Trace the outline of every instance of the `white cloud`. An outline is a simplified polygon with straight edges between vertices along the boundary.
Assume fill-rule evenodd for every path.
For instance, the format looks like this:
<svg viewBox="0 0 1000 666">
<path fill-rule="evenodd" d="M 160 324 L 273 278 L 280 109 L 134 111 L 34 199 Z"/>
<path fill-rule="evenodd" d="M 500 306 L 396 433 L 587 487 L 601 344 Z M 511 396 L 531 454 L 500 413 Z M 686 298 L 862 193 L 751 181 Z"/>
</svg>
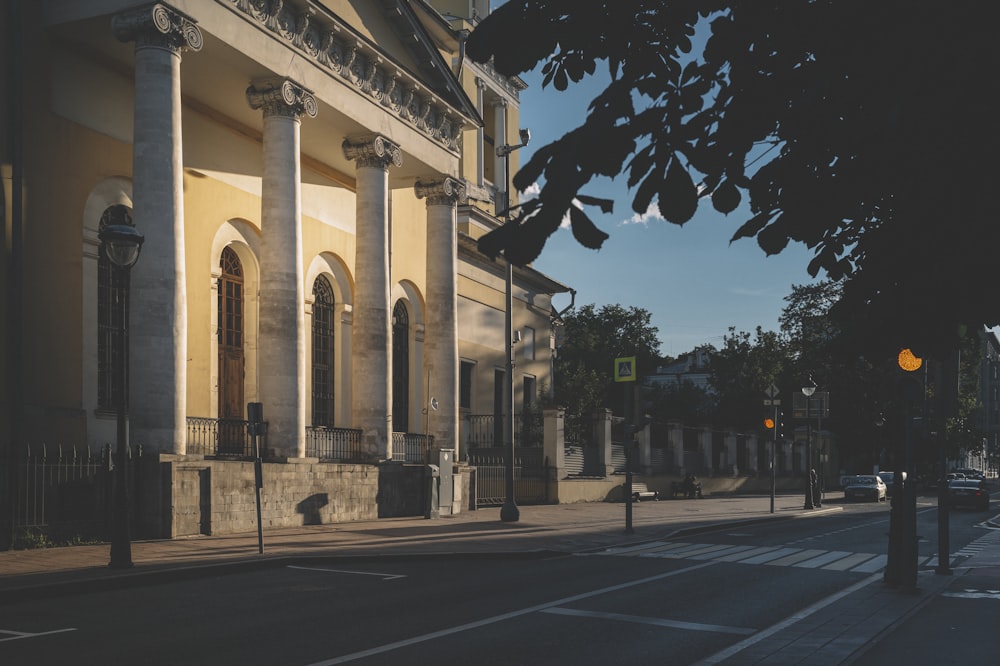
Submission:
<svg viewBox="0 0 1000 666">
<path fill-rule="evenodd" d="M 648 225 L 650 221 L 665 221 L 665 218 L 661 215 L 657 202 L 652 202 L 643 214 L 635 213 L 630 218 L 621 222 L 620 225 L 637 224 Z"/>
</svg>

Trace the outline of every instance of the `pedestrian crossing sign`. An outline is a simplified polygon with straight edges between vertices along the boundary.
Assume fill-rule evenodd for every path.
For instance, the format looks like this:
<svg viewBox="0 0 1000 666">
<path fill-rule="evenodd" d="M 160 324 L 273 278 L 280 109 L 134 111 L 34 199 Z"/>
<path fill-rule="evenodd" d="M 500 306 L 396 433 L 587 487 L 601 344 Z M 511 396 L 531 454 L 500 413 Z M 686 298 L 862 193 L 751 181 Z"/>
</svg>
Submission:
<svg viewBox="0 0 1000 666">
<path fill-rule="evenodd" d="M 635 356 L 629 357 L 621 357 L 615 359 L 615 382 L 627 382 L 636 380 Z"/>
</svg>

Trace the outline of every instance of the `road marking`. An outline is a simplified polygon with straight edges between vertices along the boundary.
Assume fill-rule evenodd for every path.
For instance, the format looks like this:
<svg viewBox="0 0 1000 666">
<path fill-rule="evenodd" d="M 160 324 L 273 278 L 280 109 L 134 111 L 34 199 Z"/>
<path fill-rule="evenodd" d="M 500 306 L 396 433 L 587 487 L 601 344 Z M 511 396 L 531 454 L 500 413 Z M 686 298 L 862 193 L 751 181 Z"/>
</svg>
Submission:
<svg viewBox="0 0 1000 666">
<path fill-rule="evenodd" d="M 72 631 L 76 631 L 76 628 L 67 628 L 55 630 L 35 633 L 25 632 L 21 632 L 10 630 L 4 630 L 0 629 L 0 634 L 10 634 L 10 637 L 0 638 L 0 642 L 24 639 Z"/>
<path fill-rule="evenodd" d="M 706 666 L 720 663 L 744 650 L 790 626 L 795 624 L 852 593 L 882 578 L 882 574 L 874 574 L 826 598 L 821 600 L 777 623 L 699 662 L 696 666 Z"/>
<path fill-rule="evenodd" d="M 941 596 L 955 598 L 978 599 L 986 598 L 1000 600 L 1000 590 L 985 590 L 967 589 L 961 592 L 946 592 L 941 594 Z"/>
<path fill-rule="evenodd" d="M 408 577 L 403 574 L 393 574 L 345 570 L 322 568 L 307 567 L 292 565 L 288 565 L 287 568 L 301 570 L 326 572 L 359 575 L 363 575 L 381 577 L 382 580 L 390 580 Z"/>
<path fill-rule="evenodd" d="M 678 621 L 656 618 L 614 613 L 587 611 L 563 608 L 550 608 L 542 611 L 542 613 L 613 620 L 678 629 L 746 635 L 751 635 L 757 630 L 748 628 Z"/>
<path fill-rule="evenodd" d="M 361 651 L 313 663 L 308 666 L 332 666 L 365 658 L 409 646 L 497 623 L 597 596 L 649 583 L 684 574 L 713 565 L 713 562 L 704 562 L 693 566 L 587 592 L 468 623 Z"/>
</svg>

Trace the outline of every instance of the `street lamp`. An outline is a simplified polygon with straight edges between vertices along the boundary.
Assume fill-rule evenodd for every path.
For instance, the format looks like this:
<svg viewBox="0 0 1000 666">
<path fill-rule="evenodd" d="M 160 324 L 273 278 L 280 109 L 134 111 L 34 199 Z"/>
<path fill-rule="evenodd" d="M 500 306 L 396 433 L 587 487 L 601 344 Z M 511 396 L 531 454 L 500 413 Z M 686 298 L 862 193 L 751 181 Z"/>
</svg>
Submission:
<svg viewBox="0 0 1000 666">
<path fill-rule="evenodd" d="M 117 425 L 113 520 L 110 558 L 109 567 L 117 569 L 132 568 L 132 563 L 128 519 L 128 465 L 129 437 L 127 416 L 128 372 L 128 303 L 130 287 L 130 270 L 138 258 L 144 238 L 133 226 L 122 224 L 105 225 L 98 234 L 104 253 L 113 266 L 117 275 L 115 295 L 119 305 L 119 315 L 118 346 L 115 361 L 115 376 L 117 400 Z"/>
<path fill-rule="evenodd" d="M 513 266 L 508 258 L 506 267 L 505 286 L 505 334 L 506 362 L 505 391 L 506 417 L 505 436 L 509 438 L 509 445 L 506 458 L 505 483 L 506 497 L 500 513 L 501 521 L 506 522 L 515 522 L 519 520 L 519 511 L 514 498 L 514 458 L 515 454 L 514 435 L 513 363 L 513 346 L 514 342 L 512 322 L 513 299 L 512 294 Z M 504 215 L 506 225 L 511 224 L 509 188 L 510 178 L 510 153 L 526 146 L 530 138 L 530 131 L 526 129 L 519 129 L 520 143 L 516 145 L 504 144 L 496 148 L 496 155 L 504 158 L 503 191 L 496 194 L 497 216 Z"/>
<path fill-rule="evenodd" d="M 814 509 L 814 483 L 811 456 L 811 397 L 815 392 L 817 388 L 814 381 L 811 386 L 805 386 L 801 388 L 802 393 L 806 396 L 807 404 L 806 416 L 807 424 L 806 453 L 806 470 L 807 468 L 806 491 L 804 509 Z"/>
</svg>

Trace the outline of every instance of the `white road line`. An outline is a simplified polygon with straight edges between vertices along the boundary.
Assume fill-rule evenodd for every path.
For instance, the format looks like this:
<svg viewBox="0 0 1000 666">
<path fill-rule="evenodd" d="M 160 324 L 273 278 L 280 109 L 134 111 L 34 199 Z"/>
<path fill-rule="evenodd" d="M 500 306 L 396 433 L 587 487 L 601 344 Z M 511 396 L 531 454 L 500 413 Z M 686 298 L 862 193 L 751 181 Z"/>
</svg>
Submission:
<svg viewBox="0 0 1000 666">
<path fill-rule="evenodd" d="M 711 624 L 695 623 L 614 613 L 587 611 L 563 608 L 551 608 L 540 611 L 544 613 L 611 620 L 687 630 L 725 633 L 741 635 L 751 635 L 757 630 L 746 628 Z"/>
<path fill-rule="evenodd" d="M 380 654 L 401 648 L 471 630 L 538 612 L 577 601 L 661 580 L 711 566 L 714 562 L 705 562 L 681 569 L 591 591 L 491 617 L 380 646 L 373 648 L 313 663 L 308 666 L 332 666 Z"/>
<path fill-rule="evenodd" d="M 356 575 L 363 575 L 381 577 L 382 580 L 390 580 L 407 577 L 406 575 L 400 574 L 393 574 L 345 570 L 322 568 L 318 568 L 289 565 L 286 568 L 300 570 L 326 572 L 347 574 Z"/>
<path fill-rule="evenodd" d="M 10 630 L 0 630 L 0 634 L 12 634 L 11 636 L 4 638 L 0 638 L 0 642 L 24 639 L 72 631 L 76 631 L 76 628 L 65 628 L 56 630 L 34 633 L 12 631 Z"/>
<path fill-rule="evenodd" d="M 882 578 L 882 574 L 874 574 L 845 589 L 817 602 L 812 605 L 765 629 L 697 663 L 696 666 L 707 666 L 720 663 L 749 647 L 806 618 L 848 595 Z"/>
</svg>

